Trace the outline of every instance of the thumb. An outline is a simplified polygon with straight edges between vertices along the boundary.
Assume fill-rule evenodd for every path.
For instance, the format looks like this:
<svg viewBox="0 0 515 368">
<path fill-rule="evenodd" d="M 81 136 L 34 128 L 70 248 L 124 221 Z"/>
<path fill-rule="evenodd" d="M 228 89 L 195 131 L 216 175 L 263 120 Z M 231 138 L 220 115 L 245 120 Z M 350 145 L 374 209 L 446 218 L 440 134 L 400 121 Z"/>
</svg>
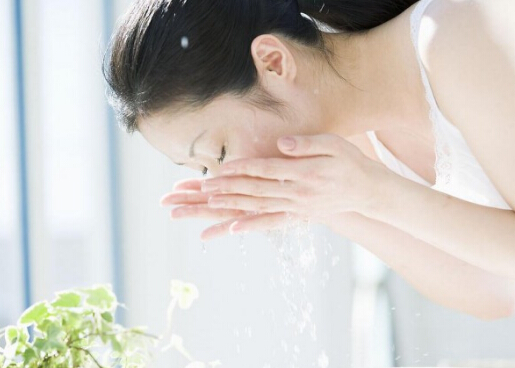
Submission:
<svg viewBox="0 0 515 368">
<path fill-rule="evenodd" d="M 278 147 L 281 152 L 287 155 L 296 157 L 309 156 L 332 156 L 336 154 L 339 148 L 341 138 L 334 135 L 324 134 L 325 135 L 305 136 L 285 136 L 278 139 L 277 144 Z"/>
</svg>

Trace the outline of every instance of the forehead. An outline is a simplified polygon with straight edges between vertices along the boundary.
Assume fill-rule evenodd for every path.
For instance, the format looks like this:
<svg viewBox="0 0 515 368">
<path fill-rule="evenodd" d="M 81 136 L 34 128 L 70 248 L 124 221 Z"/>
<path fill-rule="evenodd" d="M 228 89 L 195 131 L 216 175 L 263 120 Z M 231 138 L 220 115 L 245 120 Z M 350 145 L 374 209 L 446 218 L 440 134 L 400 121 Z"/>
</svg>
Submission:
<svg viewBox="0 0 515 368">
<path fill-rule="evenodd" d="M 190 145 L 200 133 L 207 131 L 219 133 L 236 128 L 241 129 L 245 122 L 249 122 L 255 120 L 255 113 L 250 106 L 235 98 L 220 98 L 199 109 L 193 110 L 186 110 L 166 109 L 153 113 L 138 118 L 138 130 L 150 144 L 171 158 L 176 158 L 184 156 L 185 146 Z"/>
<path fill-rule="evenodd" d="M 249 121 L 256 115 L 255 107 L 246 103 L 239 98 L 232 96 L 224 96 L 216 99 L 201 108 L 191 109 L 164 109 L 138 118 L 137 123 L 138 129 L 143 135 L 156 133 L 160 134 L 174 132 L 174 134 L 179 134 L 187 132 L 193 128 L 206 125 L 215 126 L 221 126 L 227 123 Z"/>
</svg>

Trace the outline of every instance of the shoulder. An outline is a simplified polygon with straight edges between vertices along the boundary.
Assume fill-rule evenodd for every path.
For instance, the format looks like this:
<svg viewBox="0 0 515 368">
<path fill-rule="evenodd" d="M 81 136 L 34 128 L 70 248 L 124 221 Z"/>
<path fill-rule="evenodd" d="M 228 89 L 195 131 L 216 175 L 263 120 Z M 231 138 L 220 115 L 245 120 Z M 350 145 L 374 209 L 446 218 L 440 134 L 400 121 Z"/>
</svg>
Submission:
<svg viewBox="0 0 515 368">
<path fill-rule="evenodd" d="M 420 32 L 418 41 L 421 60 L 426 70 L 436 100 L 441 111 L 460 131 L 474 154 L 493 183 L 508 201 L 511 206 L 515 209 L 515 194 L 511 188 L 515 187 L 515 146 L 513 142 L 515 135 L 515 24 L 512 18 L 515 13 L 515 0 L 433 0 L 427 7 L 420 24 Z"/>
<path fill-rule="evenodd" d="M 421 59 L 428 72 L 436 77 L 449 72 L 457 72 L 453 68 L 459 65 L 462 74 L 481 71 L 478 69 L 486 64 L 495 65 L 499 62 L 498 58 L 502 52 L 506 61 L 506 73 L 515 66 L 515 23 L 512 18 L 515 14 L 515 1 L 511 0 L 432 0 L 426 9 L 421 19 L 418 43 Z"/>
<path fill-rule="evenodd" d="M 455 82 L 484 82 L 490 80 L 496 83 L 503 79 L 502 77 L 515 78 L 515 23 L 513 19 L 515 12 L 515 1 L 511 0 L 432 0 L 426 9 L 421 20 L 418 44 L 421 59 L 432 85 L 436 84 L 437 90 L 439 85 L 447 87 L 450 93 L 455 91 L 454 87 L 461 87 Z M 445 93 L 441 87 L 440 93 Z"/>
</svg>

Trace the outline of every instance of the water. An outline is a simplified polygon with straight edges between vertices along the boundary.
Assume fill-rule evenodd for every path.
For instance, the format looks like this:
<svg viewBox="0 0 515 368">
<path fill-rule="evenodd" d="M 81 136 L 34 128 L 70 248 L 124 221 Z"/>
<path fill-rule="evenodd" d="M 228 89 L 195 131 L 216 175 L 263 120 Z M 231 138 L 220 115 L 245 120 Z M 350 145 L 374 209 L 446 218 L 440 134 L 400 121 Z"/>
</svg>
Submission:
<svg viewBox="0 0 515 368">
<path fill-rule="evenodd" d="M 313 345 L 317 343 L 317 330 L 313 315 L 314 307 L 307 294 L 307 284 L 315 282 L 316 287 L 315 273 L 318 257 L 313 234 L 310 230 L 309 222 L 290 222 L 292 223 L 281 230 L 269 231 L 267 239 L 277 249 L 277 260 L 279 268 L 278 276 L 270 279 L 270 286 L 272 290 L 279 289 L 283 300 L 287 307 L 287 314 L 284 322 L 292 332 L 292 341 L 281 340 L 280 345 L 282 351 L 288 357 L 288 362 L 283 366 L 297 367 L 297 362 L 307 363 L 302 356 L 302 350 L 297 344 L 301 336 L 306 335 Z M 322 368 L 327 368 L 330 361 L 323 350 L 316 360 L 312 362 L 311 366 Z M 322 275 L 322 281 L 325 285 L 329 279 L 329 272 L 325 271 Z M 325 255 L 332 251 L 331 244 L 326 244 Z M 337 264 L 340 259 L 333 259 L 333 266 Z"/>
<path fill-rule="evenodd" d="M 183 49 L 187 49 L 189 46 L 189 41 L 188 37 L 184 36 L 181 39 L 181 46 Z"/>
<path fill-rule="evenodd" d="M 329 365 L 329 360 L 325 352 L 326 351 L 322 351 L 318 359 L 318 367 L 321 368 L 327 368 Z"/>
<path fill-rule="evenodd" d="M 285 360 L 278 366 L 264 362 L 263 368 L 275 368 L 282 367 L 298 368 L 306 366 L 318 368 L 328 368 L 330 359 L 321 347 L 317 337 L 317 328 L 314 313 L 315 307 L 308 294 L 307 286 L 316 288 L 325 287 L 330 278 L 328 269 L 321 273 L 321 279 L 315 272 L 319 262 L 318 253 L 326 256 L 329 267 L 335 267 L 340 261 L 338 256 L 332 257 L 332 245 L 326 241 L 316 250 L 314 236 L 310 229 L 310 222 L 295 222 L 290 218 L 289 225 L 280 230 L 268 231 L 267 236 L 268 241 L 276 249 L 276 258 L 278 269 L 269 279 L 270 290 L 274 290 L 282 299 L 286 308 L 286 314 L 275 315 L 276 311 L 270 309 L 261 311 L 271 322 L 275 328 L 282 323 L 285 327 L 286 335 L 277 340 L 271 356 Z M 250 343 L 253 336 L 252 326 L 240 326 L 233 330 L 235 341 L 235 354 L 244 354 L 245 345 Z M 244 235 L 238 235 L 238 245 L 241 255 L 243 267 L 247 269 L 247 262 L 248 258 Z M 244 283 L 240 283 L 240 290 L 242 294 L 247 291 Z"/>
</svg>

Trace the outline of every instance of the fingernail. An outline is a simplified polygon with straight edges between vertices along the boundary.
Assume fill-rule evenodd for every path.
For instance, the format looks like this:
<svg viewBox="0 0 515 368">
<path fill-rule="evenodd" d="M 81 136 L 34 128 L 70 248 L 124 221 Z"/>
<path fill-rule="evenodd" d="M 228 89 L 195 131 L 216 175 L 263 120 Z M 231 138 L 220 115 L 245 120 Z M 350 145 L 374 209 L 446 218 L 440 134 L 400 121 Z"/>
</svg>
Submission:
<svg viewBox="0 0 515 368">
<path fill-rule="evenodd" d="M 203 182 L 201 188 L 202 192 L 208 192 L 215 191 L 219 189 L 219 187 L 216 183 L 208 182 Z"/>
<path fill-rule="evenodd" d="M 229 232 L 231 235 L 237 232 L 239 232 L 237 231 L 241 229 L 238 227 L 239 223 L 240 222 L 236 221 L 232 223 L 229 228 Z"/>
<path fill-rule="evenodd" d="M 233 235 L 236 234 L 247 234 L 248 232 L 247 230 L 243 230 L 240 223 L 238 221 L 234 221 L 229 228 L 229 234 Z"/>
<path fill-rule="evenodd" d="M 175 209 L 174 209 L 170 212 L 170 216 L 171 220 L 173 220 L 179 218 L 181 215 L 181 209 L 177 208 Z"/>
<path fill-rule="evenodd" d="M 293 138 L 289 137 L 284 137 L 280 139 L 279 143 L 281 147 L 282 148 L 286 150 L 292 150 L 295 148 L 296 144 L 295 140 Z"/>
<path fill-rule="evenodd" d="M 208 204 L 209 207 L 214 208 L 221 208 L 225 207 L 225 203 L 223 200 L 217 199 L 209 199 Z"/>
</svg>

